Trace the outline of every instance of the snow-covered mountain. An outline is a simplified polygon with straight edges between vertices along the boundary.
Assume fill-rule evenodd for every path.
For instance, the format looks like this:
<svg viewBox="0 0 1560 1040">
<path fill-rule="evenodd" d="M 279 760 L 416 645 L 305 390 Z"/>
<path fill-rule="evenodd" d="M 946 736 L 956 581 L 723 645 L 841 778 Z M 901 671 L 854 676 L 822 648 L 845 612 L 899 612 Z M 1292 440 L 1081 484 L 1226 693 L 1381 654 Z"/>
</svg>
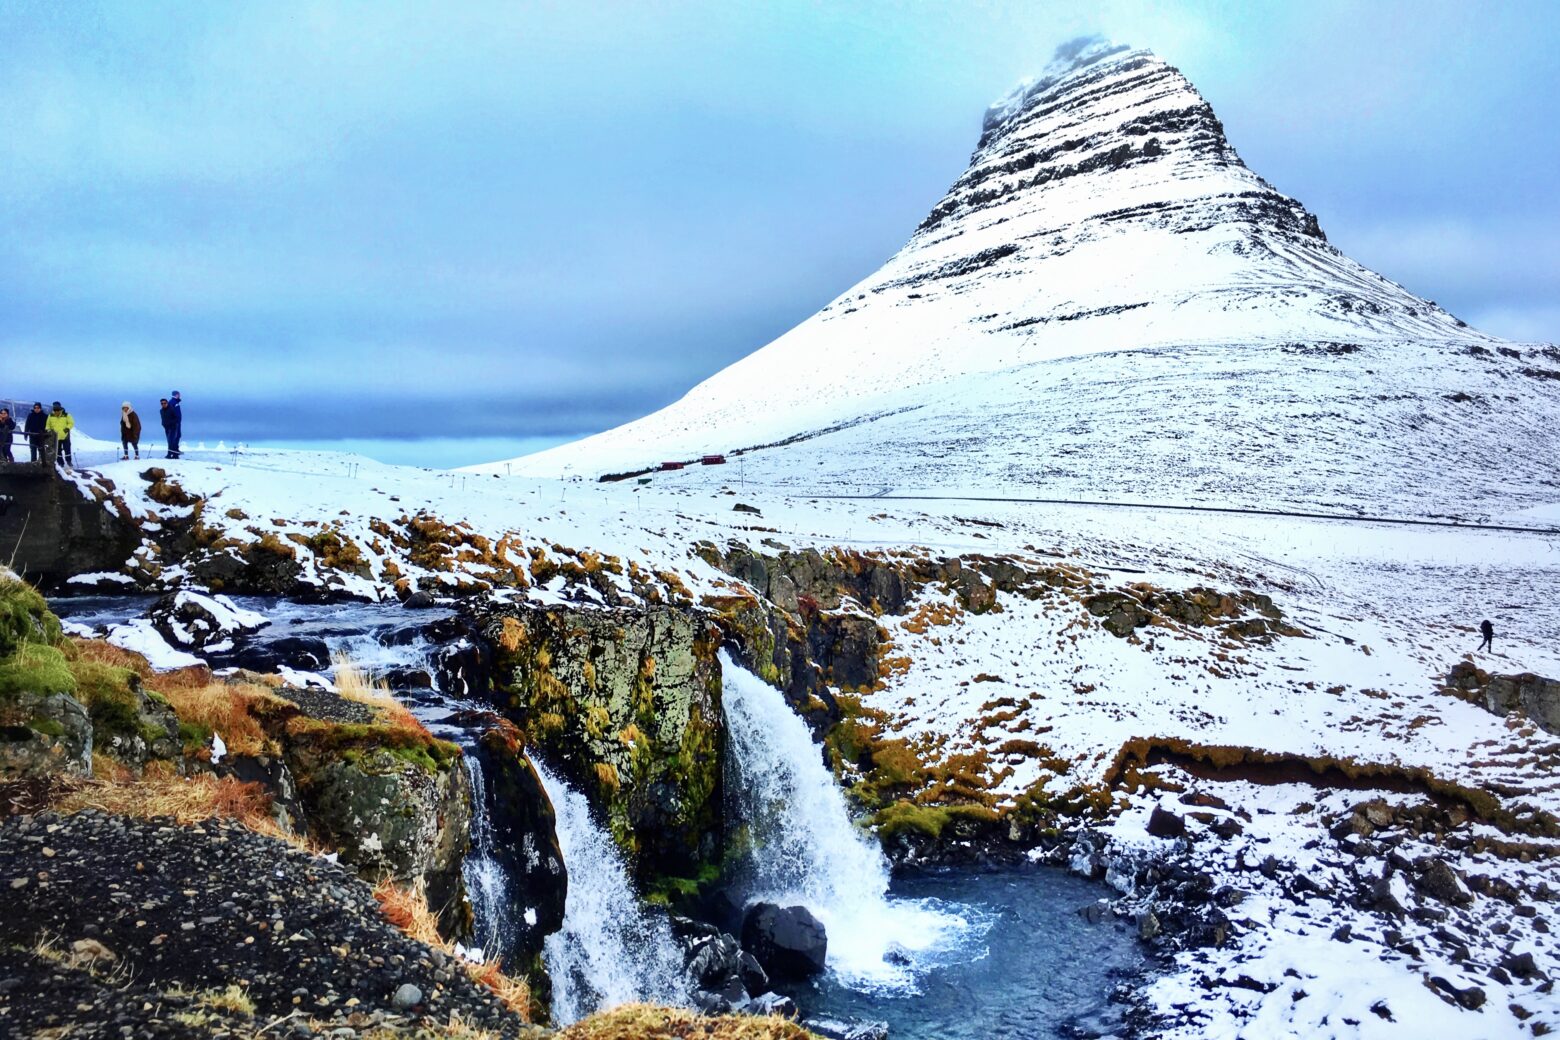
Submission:
<svg viewBox="0 0 1560 1040">
<path fill-rule="evenodd" d="M 1560 499 L 1554 460 L 1560 440 L 1560 348 L 1496 340 L 1352 260 L 1329 245 L 1314 216 L 1241 163 L 1210 106 L 1178 71 L 1151 53 L 1093 39 L 1066 44 L 1043 74 L 989 109 L 972 161 L 899 252 L 875 272 L 790 332 L 705 381 L 676 403 L 637 422 L 513 463 L 529 475 L 621 473 L 712 452 L 743 451 L 744 480 L 799 489 L 923 491 L 1365 509 L 1424 515 L 1503 515 Z M 729 479 L 730 472 L 692 470 L 667 479 Z"/>
</svg>

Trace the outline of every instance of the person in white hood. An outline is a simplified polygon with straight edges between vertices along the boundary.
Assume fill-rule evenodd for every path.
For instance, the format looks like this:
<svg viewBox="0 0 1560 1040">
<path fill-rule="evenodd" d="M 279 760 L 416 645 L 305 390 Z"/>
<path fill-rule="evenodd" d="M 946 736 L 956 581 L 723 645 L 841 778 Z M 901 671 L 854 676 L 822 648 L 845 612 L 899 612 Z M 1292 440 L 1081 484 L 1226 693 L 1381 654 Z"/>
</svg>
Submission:
<svg viewBox="0 0 1560 1040">
<path fill-rule="evenodd" d="M 120 430 L 122 450 L 122 460 L 129 460 L 133 449 L 135 458 L 139 460 L 139 442 L 141 431 L 141 421 L 129 401 L 122 403 L 120 421 Z"/>
</svg>

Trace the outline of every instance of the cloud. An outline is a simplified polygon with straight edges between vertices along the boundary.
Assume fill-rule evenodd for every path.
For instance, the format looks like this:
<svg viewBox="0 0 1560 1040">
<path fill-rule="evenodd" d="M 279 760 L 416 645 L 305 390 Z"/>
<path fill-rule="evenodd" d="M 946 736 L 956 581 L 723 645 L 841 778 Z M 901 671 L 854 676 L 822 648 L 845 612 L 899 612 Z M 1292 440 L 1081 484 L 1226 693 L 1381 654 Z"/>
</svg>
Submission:
<svg viewBox="0 0 1560 1040">
<path fill-rule="evenodd" d="M 953 7 L 894 3 L 607 5 L 538 3 L 61 4 L 17 0 L 0 8 L 0 213 L 0 349 L 6 361 L 0 391 L 69 399 L 91 411 L 181 385 L 217 436 L 258 438 L 274 427 L 370 438 L 396 436 L 405 413 L 436 415 L 460 436 L 552 437 L 613 426 L 668 402 L 704 377 L 780 334 L 893 254 L 965 164 L 987 103 L 1007 85 L 1042 68 L 1058 42 L 1093 31 L 1158 50 L 1197 81 L 1256 170 L 1312 207 L 1342 249 L 1466 317 L 1532 330 L 1547 321 L 1560 265 L 1560 203 L 1552 189 L 1560 80 L 1548 48 L 1557 16 L 1515 4 L 1471 15 L 1458 4 L 1316 4 L 1301 8 L 1109 1 L 1086 10 L 1047 10 L 1019 0 Z"/>
</svg>

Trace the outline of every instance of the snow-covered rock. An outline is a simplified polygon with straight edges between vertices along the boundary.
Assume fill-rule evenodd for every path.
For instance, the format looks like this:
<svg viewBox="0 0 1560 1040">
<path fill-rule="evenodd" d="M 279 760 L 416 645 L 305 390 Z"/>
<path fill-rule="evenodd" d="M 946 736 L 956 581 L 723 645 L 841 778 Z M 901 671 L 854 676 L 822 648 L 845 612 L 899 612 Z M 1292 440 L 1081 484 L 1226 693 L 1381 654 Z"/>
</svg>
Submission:
<svg viewBox="0 0 1560 1040">
<path fill-rule="evenodd" d="M 269 622 L 262 614 L 239 607 L 226 595 L 212 595 L 181 588 L 161 598 L 149 611 L 150 622 L 158 633 L 172 645 L 192 649 L 215 649 L 234 638 L 257 630 Z"/>
</svg>

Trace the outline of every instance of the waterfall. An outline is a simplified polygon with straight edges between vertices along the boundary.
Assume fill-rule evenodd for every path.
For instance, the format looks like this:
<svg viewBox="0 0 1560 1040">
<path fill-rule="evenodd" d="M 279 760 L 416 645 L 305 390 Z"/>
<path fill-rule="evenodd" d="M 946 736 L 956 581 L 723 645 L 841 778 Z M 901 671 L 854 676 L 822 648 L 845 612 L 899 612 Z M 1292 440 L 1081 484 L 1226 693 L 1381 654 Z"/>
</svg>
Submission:
<svg viewBox="0 0 1560 1040">
<path fill-rule="evenodd" d="M 845 799 L 804 722 L 786 705 L 783 695 L 722 652 L 723 698 L 728 744 L 728 789 L 739 819 L 749 828 L 750 846 L 740 887 L 748 900 L 805 905 L 828 929 L 828 967 L 846 984 L 854 988 L 902 989 L 913 985 L 917 967 L 973 927 L 965 917 L 929 901 L 897 900 L 889 897 L 889 865 L 876 841 L 851 821 Z"/>
<path fill-rule="evenodd" d="M 460 710 L 485 711 L 482 706 L 458 699 L 448 690 L 439 690 L 434 696 L 418 695 L 406 700 L 414 713 L 436 736 L 455 743 L 462 749 L 471 787 L 470 849 L 461 866 L 474 920 L 474 937 L 482 957 L 507 957 L 514 949 L 515 933 L 512 904 L 509 895 L 514 882 L 497 854 L 492 822 L 492 810 L 482 758 L 477 745 L 480 729 L 450 723 L 449 717 Z M 377 630 L 372 629 L 352 635 L 330 637 L 325 640 L 332 653 L 344 653 L 358 666 L 375 675 L 394 669 L 421 670 L 437 676 L 433 644 L 421 636 L 399 645 L 388 644 Z"/>
<path fill-rule="evenodd" d="M 462 730 L 460 742 L 471 783 L 470 850 L 462 863 L 462 871 L 473 913 L 475 938 L 486 957 L 505 956 L 513 947 L 512 906 L 508 894 L 512 883 L 508 872 L 495 855 L 495 846 L 484 769 L 470 730 Z"/>
<path fill-rule="evenodd" d="M 556 1024 L 567 1025 L 597 1010 L 637 1001 L 686 1005 L 691 998 L 682 975 L 682 955 L 665 920 L 642 909 L 620 854 L 608 833 L 591 818 L 587 800 L 536 762 L 536 770 L 554 806 L 558 840 L 570 874 L 562 929 L 544 940 L 544 959 L 553 987 L 552 1011 Z"/>
</svg>

